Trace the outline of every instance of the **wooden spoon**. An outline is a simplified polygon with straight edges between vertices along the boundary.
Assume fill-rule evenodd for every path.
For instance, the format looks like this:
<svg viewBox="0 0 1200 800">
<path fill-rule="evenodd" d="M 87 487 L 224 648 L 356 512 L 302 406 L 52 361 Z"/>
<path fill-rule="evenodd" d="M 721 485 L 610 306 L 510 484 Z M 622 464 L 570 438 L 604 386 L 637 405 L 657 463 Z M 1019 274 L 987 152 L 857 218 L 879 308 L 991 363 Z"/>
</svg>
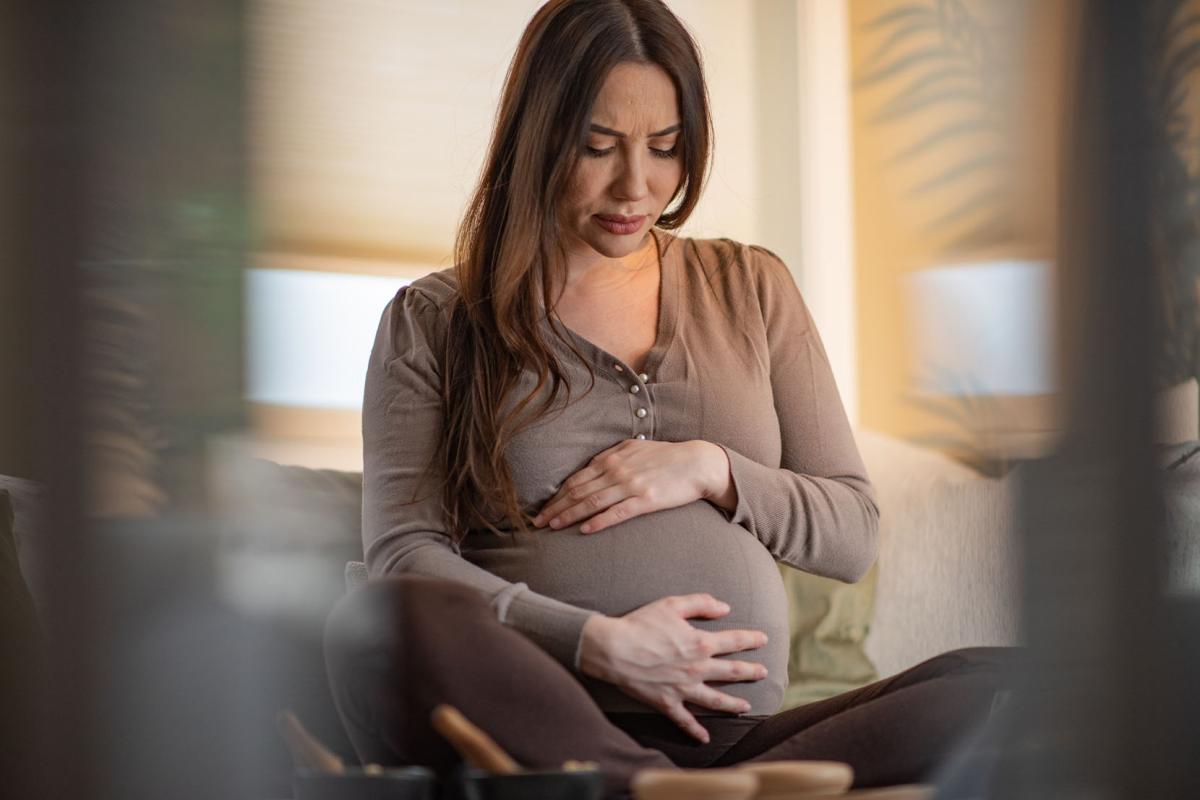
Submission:
<svg viewBox="0 0 1200 800">
<path fill-rule="evenodd" d="M 454 707 L 442 704 L 434 708 L 431 717 L 433 728 L 453 746 L 467 764 L 490 773 L 503 775 L 521 772 L 520 766 L 488 735 L 469 721 Z"/>
<path fill-rule="evenodd" d="M 276 718 L 277 729 L 287 745 L 296 767 L 309 769 L 315 772 L 334 775 L 342 775 L 345 771 L 343 760 L 310 734 L 292 711 L 288 709 L 279 713 Z"/>
</svg>

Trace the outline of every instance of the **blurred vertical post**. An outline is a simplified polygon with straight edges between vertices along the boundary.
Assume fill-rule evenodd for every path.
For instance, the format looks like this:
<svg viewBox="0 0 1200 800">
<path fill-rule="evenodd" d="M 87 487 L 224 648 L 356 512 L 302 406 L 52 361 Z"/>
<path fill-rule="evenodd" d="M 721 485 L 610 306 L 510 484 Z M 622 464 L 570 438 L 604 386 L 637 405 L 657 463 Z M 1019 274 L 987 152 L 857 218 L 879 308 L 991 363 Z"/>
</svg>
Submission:
<svg viewBox="0 0 1200 800">
<path fill-rule="evenodd" d="M 1164 593 L 1164 531 L 1153 456 L 1153 316 L 1151 223 L 1154 140 L 1151 123 L 1146 48 L 1149 4 L 1122 0 L 1079 3 L 1076 70 L 1068 98 L 1071 116 L 1064 142 L 1064 210 L 1061 235 L 1060 338 L 1063 347 L 1065 431 L 1061 447 L 1049 458 L 1029 465 L 1020 488 L 1026 591 L 1023 620 L 1030 651 L 1030 674 L 1016 698 L 1013 722 L 990 796 L 1009 798 L 1173 798 L 1187 796 L 1196 738 L 1185 701 L 1196 676 L 1184 677 L 1183 665 L 1194 656 L 1196 630 L 1172 628 L 1175 613 Z"/>
<path fill-rule="evenodd" d="M 1 749 L 15 763 L 0 775 L 0 795 L 76 799 L 234 796 L 239 777 L 233 691 L 245 667 L 236 663 L 238 627 L 214 598 L 210 561 L 216 532 L 206 507 L 206 437 L 241 424 L 241 279 L 245 241 L 242 0 L 120 0 L 85 4 L 48 0 L 7 5 L 2 19 L 13 79 L 6 80 L 3 163 L 9 197 L 4 259 L 27 271 L 33 346 L 33 478 L 47 486 L 48 502 L 32 547 L 37 575 L 27 576 L 44 591 L 45 670 L 23 669 L 25 701 L 0 714 Z"/>
<path fill-rule="evenodd" d="M 41 553 L 42 583 L 53 583 L 57 590 L 44 600 L 46 644 L 3 631 L 0 730 L 0 791 L 5 797 L 82 797 L 96 782 L 87 722 L 93 705 L 96 640 L 90 599 L 94 593 L 92 552 L 82 535 L 81 498 L 82 384 L 80 358 L 82 327 L 78 266 L 83 257 L 90 175 L 86 167 L 92 155 L 84 121 L 87 30 L 72 4 L 61 2 L 4 4 L 0 33 L 3 37 L 3 128 L 0 136 L 3 176 L 3 267 L 6 273 L 4 307 L 9 325 L 28 314 L 26 369 L 20 386 L 30 398 L 28 474 L 48 485 L 40 535 L 34 544 Z"/>
</svg>

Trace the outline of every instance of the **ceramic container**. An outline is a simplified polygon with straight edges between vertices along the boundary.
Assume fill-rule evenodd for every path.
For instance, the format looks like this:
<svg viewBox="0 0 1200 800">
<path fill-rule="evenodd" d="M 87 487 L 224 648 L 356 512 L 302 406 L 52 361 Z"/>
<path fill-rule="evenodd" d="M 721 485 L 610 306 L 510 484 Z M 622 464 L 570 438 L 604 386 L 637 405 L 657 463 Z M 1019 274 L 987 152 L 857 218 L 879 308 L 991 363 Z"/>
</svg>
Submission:
<svg viewBox="0 0 1200 800">
<path fill-rule="evenodd" d="M 295 800 L 436 800 L 436 782 L 433 772 L 423 767 L 409 767 L 385 768 L 380 771 L 368 773 L 361 768 L 348 767 L 343 775 L 332 775 L 304 770 L 298 770 L 293 781 Z"/>
</svg>

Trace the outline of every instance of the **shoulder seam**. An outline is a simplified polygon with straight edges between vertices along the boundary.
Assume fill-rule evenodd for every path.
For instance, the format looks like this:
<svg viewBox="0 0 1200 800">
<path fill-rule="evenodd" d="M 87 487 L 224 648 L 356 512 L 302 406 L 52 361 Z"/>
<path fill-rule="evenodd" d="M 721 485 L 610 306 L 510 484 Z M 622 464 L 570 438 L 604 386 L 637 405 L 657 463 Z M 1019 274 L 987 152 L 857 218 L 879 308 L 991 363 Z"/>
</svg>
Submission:
<svg viewBox="0 0 1200 800">
<path fill-rule="evenodd" d="M 413 284 L 409 284 L 400 288 L 397 293 L 397 297 L 404 295 L 410 295 L 436 310 L 441 311 L 445 304 L 433 296 L 426 290 Z"/>
<path fill-rule="evenodd" d="M 452 277 L 445 276 L 446 270 L 438 270 L 429 273 L 409 283 L 398 290 L 398 296 L 406 291 L 410 291 L 420 297 L 422 301 L 440 311 L 445 309 L 448 300 L 456 293 L 457 289 Z"/>
</svg>

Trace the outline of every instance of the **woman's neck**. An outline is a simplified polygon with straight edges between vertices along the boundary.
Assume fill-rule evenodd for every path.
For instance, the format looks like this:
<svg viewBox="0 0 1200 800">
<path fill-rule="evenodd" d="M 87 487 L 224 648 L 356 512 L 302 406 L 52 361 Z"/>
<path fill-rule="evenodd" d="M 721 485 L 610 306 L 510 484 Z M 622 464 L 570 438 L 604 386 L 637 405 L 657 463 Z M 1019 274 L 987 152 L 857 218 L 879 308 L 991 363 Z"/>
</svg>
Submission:
<svg viewBox="0 0 1200 800">
<path fill-rule="evenodd" d="M 645 268 L 653 268 L 657 261 L 657 246 L 652 234 L 647 234 L 645 242 L 630 254 L 619 258 L 606 257 L 587 247 L 587 254 L 571 255 L 567 259 L 564 292 L 576 295 L 602 294 L 623 288 L 634 282 L 642 280 L 646 275 Z"/>
</svg>

